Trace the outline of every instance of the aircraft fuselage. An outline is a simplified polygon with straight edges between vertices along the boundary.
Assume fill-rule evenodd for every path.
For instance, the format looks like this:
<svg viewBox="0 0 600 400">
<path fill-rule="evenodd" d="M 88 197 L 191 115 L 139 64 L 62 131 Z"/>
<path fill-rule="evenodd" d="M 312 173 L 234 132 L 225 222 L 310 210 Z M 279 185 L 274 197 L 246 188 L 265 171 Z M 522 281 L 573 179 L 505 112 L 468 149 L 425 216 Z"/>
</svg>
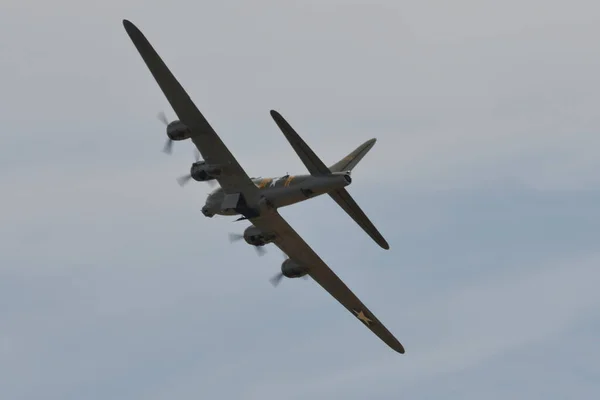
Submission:
<svg viewBox="0 0 600 400">
<path fill-rule="evenodd" d="M 330 175 L 316 176 L 310 175 L 288 175 L 280 177 L 270 178 L 256 178 L 252 179 L 255 185 L 261 190 L 261 194 L 276 208 L 288 206 L 347 186 L 351 183 L 351 178 L 349 173 L 333 173 Z M 211 217 L 215 215 L 239 215 L 237 211 L 230 209 L 223 209 L 221 205 L 225 197 L 223 189 L 219 187 L 208 196 L 202 211 L 205 216 Z"/>
</svg>

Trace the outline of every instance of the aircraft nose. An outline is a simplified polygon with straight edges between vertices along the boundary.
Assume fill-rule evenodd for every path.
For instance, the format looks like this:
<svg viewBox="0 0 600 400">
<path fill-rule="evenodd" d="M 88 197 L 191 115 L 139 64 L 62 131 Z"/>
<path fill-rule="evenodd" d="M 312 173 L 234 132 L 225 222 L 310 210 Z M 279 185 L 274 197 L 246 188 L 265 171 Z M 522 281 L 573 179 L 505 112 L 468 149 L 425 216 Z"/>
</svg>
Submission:
<svg viewBox="0 0 600 400">
<path fill-rule="evenodd" d="M 208 217 L 212 217 L 214 215 L 210 210 L 208 206 L 207 208 L 206 204 L 203 208 L 202 206 L 201 212 L 202 212 L 204 216 Z"/>
</svg>

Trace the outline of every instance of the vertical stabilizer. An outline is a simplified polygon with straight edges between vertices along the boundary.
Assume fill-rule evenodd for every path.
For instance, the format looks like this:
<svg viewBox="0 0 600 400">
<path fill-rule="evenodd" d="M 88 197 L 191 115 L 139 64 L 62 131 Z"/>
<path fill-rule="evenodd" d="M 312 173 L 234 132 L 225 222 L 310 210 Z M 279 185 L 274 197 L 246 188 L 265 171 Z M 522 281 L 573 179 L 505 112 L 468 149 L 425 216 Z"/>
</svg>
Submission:
<svg viewBox="0 0 600 400">
<path fill-rule="evenodd" d="M 342 159 L 328 168 L 332 172 L 341 172 L 350 171 L 356 166 L 375 144 L 376 139 L 374 138 L 367 141 L 358 147 L 352 152 Z"/>
</svg>

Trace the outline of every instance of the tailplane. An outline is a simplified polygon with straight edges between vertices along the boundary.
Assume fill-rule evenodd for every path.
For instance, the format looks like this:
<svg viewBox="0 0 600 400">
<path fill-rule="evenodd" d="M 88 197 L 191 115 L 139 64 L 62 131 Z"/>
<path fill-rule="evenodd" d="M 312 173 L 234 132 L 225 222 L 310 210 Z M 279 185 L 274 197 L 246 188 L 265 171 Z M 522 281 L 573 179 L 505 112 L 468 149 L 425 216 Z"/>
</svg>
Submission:
<svg viewBox="0 0 600 400">
<path fill-rule="evenodd" d="M 280 129 L 310 173 L 312 175 L 326 175 L 337 172 L 342 172 L 351 171 L 361 160 L 372 147 L 375 143 L 377 139 L 371 139 L 364 143 L 338 162 L 329 167 L 326 166 L 290 125 L 278 112 L 271 110 L 271 115 Z M 385 249 L 389 249 L 389 245 L 377 229 L 350 195 L 346 189 L 339 189 L 328 193 L 339 206 L 381 247 Z"/>
</svg>

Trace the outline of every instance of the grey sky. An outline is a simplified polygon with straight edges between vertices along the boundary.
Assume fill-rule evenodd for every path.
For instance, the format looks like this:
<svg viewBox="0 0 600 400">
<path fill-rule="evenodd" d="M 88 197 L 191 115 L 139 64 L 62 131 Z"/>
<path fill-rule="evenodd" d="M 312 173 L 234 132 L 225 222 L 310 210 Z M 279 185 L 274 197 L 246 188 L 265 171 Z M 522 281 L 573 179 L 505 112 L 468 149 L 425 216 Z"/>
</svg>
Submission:
<svg viewBox="0 0 600 400">
<path fill-rule="evenodd" d="M 0 112 L 4 133 L 0 138 L 0 180 L 3 206 L 0 212 L 0 399 L 167 399 L 182 398 L 305 399 L 432 399 L 531 399 L 596 398 L 600 393 L 600 310 L 598 238 L 600 234 L 600 135 L 600 53 L 596 45 L 600 30 L 600 6 L 594 1 L 379 1 L 375 2 L 305 1 L 294 5 L 273 1 L 233 2 L 112 0 L 99 2 L 4 0 L 0 14 Z M 275 291 L 268 282 L 283 260 L 275 247 L 261 259 L 244 243 L 229 245 L 227 233 L 245 228 L 225 218 L 205 219 L 199 211 L 210 188 L 200 183 L 181 189 L 174 178 L 187 172 L 193 158 L 192 143 L 176 143 L 172 157 L 160 152 L 166 136 L 156 113 L 174 114 L 121 26 L 126 17 L 143 31 L 249 174 L 267 176 L 306 171 L 268 114 L 270 108 L 280 111 L 324 160 L 333 163 L 369 137 L 379 141 L 355 171 L 351 193 L 390 243 L 391 251 L 382 251 L 327 197 L 281 210 L 284 217 L 407 347 L 405 356 L 391 351 L 312 281 L 285 280 Z"/>
</svg>

